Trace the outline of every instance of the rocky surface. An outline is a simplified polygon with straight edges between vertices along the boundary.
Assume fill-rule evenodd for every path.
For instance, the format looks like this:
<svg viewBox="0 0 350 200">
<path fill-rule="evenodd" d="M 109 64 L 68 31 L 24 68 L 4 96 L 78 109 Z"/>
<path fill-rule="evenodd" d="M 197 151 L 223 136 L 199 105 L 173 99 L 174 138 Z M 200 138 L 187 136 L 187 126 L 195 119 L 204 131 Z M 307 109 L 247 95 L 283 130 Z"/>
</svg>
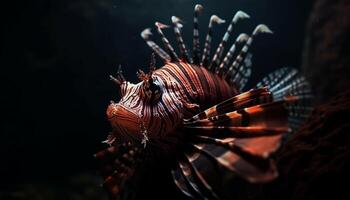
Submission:
<svg viewBox="0 0 350 200">
<path fill-rule="evenodd" d="M 348 56 L 350 52 L 350 1 L 346 0 L 318 0 L 314 2 L 314 7 L 309 19 L 305 44 L 303 64 L 302 68 L 307 77 L 310 81 L 313 87 L 313 91 L 315 92 L 315 99 L 317 103 L 325 102 L 347 88 L 350 84 L 350 57 Z"/>
<path fill-rule="evenodd" d="M 315 104 L 323 104 L 317 107 L 306 124 L 288 141 L 277 157 L 277 163 L 280 169 L 280 178 L 273 183 L 263 187 L 258 199 L 349 199 L 346 183 L 350 176 L 350 136 L 349 132 L 350 128 L 350 59 L 349 55 L 350 47 L 350 0 L 317 0 L 314 4 L 308 24 L 304 53 L 303 68 L 304 73 L 310 81 L 315 95 Z"/>
<path fill-rule="evenodd" d="M 349 197 L 347 185 L 346 183 L 350 176 L 350 136 L 349 132 L 350 128 L 349 118 L 350 114 L 350 90 L 337 96 L 330 102 L 317 108 L 313 113 L 309 120 L 286 144 L 278 156 L 277 164 L 280 166 L 280 179 L 271 185 L 268 193 L 275 199 L 313 199 L 320 199 L 327 198 L 331 199 Z"/>
</svg>

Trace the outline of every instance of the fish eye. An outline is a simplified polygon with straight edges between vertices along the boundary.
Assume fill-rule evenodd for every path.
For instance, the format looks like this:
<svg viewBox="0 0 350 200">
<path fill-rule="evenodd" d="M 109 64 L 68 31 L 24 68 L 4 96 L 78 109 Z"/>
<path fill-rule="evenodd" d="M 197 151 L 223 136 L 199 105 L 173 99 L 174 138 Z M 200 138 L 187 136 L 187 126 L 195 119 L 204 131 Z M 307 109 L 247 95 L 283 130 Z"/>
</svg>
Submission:
<svg viewBox="0 0 350 200">
<path fill-rule="evenodd" d="M 161 95 L 161 88 L 159 84 L 151 77 L 151 78 L 145 81 L 144 80 L 143 87 L 144 93 L 146 94 L 146 98 L 151 102 L 154 103 L 158 101 L 160 99 Z"/>
</svg>

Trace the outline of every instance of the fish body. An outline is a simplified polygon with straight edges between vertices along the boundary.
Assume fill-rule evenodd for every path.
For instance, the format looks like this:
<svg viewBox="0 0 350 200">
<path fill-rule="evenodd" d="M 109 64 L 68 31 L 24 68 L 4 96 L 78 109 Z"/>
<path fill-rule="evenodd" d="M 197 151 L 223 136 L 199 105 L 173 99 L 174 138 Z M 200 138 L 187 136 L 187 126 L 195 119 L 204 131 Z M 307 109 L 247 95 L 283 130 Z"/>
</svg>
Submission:
<svg viewBox="0 0 350 200">
<path fill-rule="evenodd" d="M 137 71 L 140 83 L 134 84 L 127 81 L 119 68 L 116 76 L 109 76 L 120 88 L 121 100 L 117 103 L 112 101 L 107 110 L 107 116 L 113 129 L 105 142 L 111 146 L 95 155 L 103 163 L 101 173 L 105 180 L 103 184 L 112 199 L 127 197 L 128 189 L 125 185 L 136 173 L 135 172 L 145 159 L 154 156 L 154 152 L 172 161 L 168 167 L 175 184 L 183 194 L 194 199 L 230 199 L 227 189 L 237 175 L 249 182 L 262 183 L 274 180 L 279 174 L 271 155 L 280 147 L 283 136 L 295 130 L 307 116 L 311 109 L 309 105 L 312 98 L 310 86 L 303 76 L 295 69 L 285 67 L 272 72 L 248 91 L 246 85 L 252 73 L 252 54 L 248 51 L 258 34 L 270 34 L 274 33 L 265 25 L 259 24 L 250 34 L 240 33 L 228 49 L 228 42 L 234 28 L 239 21 L 250 18 L 248 14 L 238 11 L 232 19 L 218 47 L 210 58 L 212 35 L 214 25 L 224 23 L 224 20 L 215 15 L 211 16 L 203 52 L 200 48 L 198 18 L 204 7 L 196 4 L 194 11 L 192 57 L 182 38 L 182 22 L 180 18 L 172 16 L 172 23 L 179 50 L 177 54 L 163 32 L 171 26 L 156 21 L 155 26 L 163 44 L 163 49 L 151 39 L 152 33 L 150 27 L 141 32 L 141 36 L 153 51 L 149 72 Z M 164 65 L 157 69 L 155 54 L 163 61 Z"/>
<path fill-rule="evenodd" d="M 107 115 L 113 127 L 117 128 L 119 133 L 130 139 L 142 139 L 143 135 L 142 133 L 146 131 L 149 137 L 162 137 L 171 132 L 180 125 L 183 119 L 191 116 L 194 112 L 215 104 L 238 94 L 238 90 L 234 85 L 230 85 L 216 74 L 209 71 L 205 68 L 184 62 L 169 63 L 152 73 L 153 82 L 160 88 L 161 96 L 155 101 L 148 101 L 143 87 L 144 82 L 133 84 L 129 82 L 124 82 L 121 86 L 123 95 L 119 103 L 111 103 L 107 110 Z"/>
</svg>

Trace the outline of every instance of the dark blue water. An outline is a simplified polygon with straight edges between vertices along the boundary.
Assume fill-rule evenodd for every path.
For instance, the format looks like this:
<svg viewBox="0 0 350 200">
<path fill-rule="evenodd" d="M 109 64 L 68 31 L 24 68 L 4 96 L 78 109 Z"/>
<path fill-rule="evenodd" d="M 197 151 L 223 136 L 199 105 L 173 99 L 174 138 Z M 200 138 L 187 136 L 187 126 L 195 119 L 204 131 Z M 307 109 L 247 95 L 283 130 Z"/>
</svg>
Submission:
<svg viewBox="0 0 350 200">
<path fill-rule="evenodd" d="M 306 21 L 311 5 L 305 1 L 257 0 L 214 1 L 206 0 L 197 1 L 191 0 L 72 0 L 35 0 L 15 3 L 3 7 L 14 12 L 2 29 L 6 35 L 1 43 L 4 49 L 1 55 L 2 77 L 4 90 L 3 116 L 0 140 L 2 156 L 0 170 L 2 182 L 9 188 L 23 183 L 44 182 L 59 182 L 64 178 L 80 172 L 92 171 L 94 167 L 91 155 L 104 146 L 100 144 L 110 129 L 104 113 L 109 100 L 118 98 L 117 89 L 108 79 L 108 75 L 115 72 L 118 64 L 123 64 L 126 78 L 131 81 L 136 81 L 136 68 L 147 69 L 151 52 L 139 35 L 144 28 L 153 27 L 156 20 L 169 25 L 172 14 L 181 17 L 185 22 L 183 32 L 186 41 L 191 47 L 192 21 L 193 6 L 197 3 L 202 3 L 205 9 L 200 18 L 201 35 L 203 40 L 210 15 L 215 14 L 230 21 L 236 11 L 242 10 L 251 15 L 251 19 L 239 23 L 234 31 L 236 35 L 241 32 L 250 33 L 258 23 L 265 23 L 275 32 L 274 36 L 264 35 L 259 36 L 252 50 L 254 57 L 252 84 L 257 81 L 269 72 L 283 66 L 300 67 Z M 215 29 L 214 45 L 218 43 L 226 29 L 226 24 Z M 172 41 L 173 35 L 170 28 L 166 33 Z"/>
</svg>

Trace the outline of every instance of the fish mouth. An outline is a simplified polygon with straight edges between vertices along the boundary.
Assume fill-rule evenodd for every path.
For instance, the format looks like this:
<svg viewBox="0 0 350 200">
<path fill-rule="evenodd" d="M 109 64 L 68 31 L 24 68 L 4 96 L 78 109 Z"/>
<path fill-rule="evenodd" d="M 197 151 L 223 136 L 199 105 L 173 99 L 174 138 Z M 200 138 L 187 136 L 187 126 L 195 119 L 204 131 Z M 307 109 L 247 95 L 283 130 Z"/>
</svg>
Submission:
<svg viewBox="0 0 350 200">
<path fill-rule="evenodd" d="M 142 140 L 142 123 L 141 118 L 130 109 L 124 106 L 119 104 L 111 103 L 107 109 L 107 115 L 112 127 L 113 127 L 114 131 L 120 136 L 122 140 L 131 141 L 138 141 Z"/>
<path fill-rule="evenodd" d="M 107 113 L 107 117 L 108 119 L 112 119 L 119 116 L 119 117 L 123 117 L 123 115 L 128 116 L 134 116 L 136 118 L 140 118 L 139 115 L 134 112 L 130 109 L 123 105 L 118 103 L 111 103 L 108 107 L 106 113 Z"/>
</svg>

